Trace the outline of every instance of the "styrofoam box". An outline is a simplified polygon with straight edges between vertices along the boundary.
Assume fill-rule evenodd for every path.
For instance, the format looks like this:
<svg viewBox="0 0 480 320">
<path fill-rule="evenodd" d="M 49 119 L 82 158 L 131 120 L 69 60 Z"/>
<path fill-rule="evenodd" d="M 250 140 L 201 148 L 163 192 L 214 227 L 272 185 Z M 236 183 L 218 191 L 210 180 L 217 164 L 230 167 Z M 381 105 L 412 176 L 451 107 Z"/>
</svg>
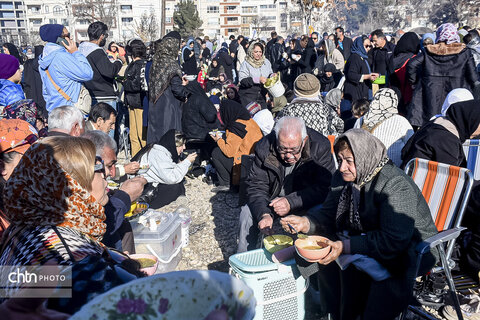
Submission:
<svg viewBox="0 0 480 320">
<path fill-rule="evenodd" d="M 159 263 L 169 264 L 171 261 L 179 259 L 173 259 L 180 253 L 182 244 L 181 231 L 181 222 L 178 214 L 174 212 L 158 212 L 151 210 L 144 215 L 151 214 L 161 216 L 161 223 L 157 225 L 157 230 L 153 231 L 139 223 L 137 219 L 131 221 L 135 244 L 136 249 L 136 253 L 146 253 L 151 254 L 147 247 L 148 244 L 160 259 Z"/>
</svg>

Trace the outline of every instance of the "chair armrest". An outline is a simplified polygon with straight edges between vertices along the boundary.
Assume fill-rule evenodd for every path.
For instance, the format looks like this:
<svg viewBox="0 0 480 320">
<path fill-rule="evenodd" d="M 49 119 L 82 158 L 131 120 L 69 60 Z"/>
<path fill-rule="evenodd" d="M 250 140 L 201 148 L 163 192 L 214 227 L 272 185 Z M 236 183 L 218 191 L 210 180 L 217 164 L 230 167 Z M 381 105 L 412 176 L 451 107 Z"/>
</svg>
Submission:
<svg viewBox="0 0 480 320">
<path fill-rule="evenodd" d="M 463 227 L 457 227 L 442 231 L 435 235 L 431 237 L 426 239 L 422 242 L 417 245 L 416 250 L 419 254 L 423 254 L 431 250 L 429 248 L 435 247 L 441 244 L 457 238 L 463 230 L 467 229 Z"/>
</svg>

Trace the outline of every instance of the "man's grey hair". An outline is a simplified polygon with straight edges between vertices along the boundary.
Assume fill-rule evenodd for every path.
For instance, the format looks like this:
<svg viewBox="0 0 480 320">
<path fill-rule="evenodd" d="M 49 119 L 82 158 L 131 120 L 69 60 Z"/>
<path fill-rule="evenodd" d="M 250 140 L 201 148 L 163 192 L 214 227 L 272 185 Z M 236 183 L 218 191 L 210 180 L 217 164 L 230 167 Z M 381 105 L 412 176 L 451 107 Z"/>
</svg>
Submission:
<svg viewBox="0 0 480 320">
<path fill-rule="evenodd" d="M 280 132 L 283 132 L 287 134 L 292 135 L 300 133 L 303 141 L 307 135 L 306 127 L 305 123 L 303 119 L 298 117 L 290 117 L 286 116 L 288 117 L 283 117 L 278 120 L 275 125 L 273 129 L 275 133 L 277 140 L 278 140 Z"/>
<path fill-rule="evenodd" d="M 115 151 L 116 153 L 117 149 L 117 146 L 115 141 L 107 134 L 101 131 L 97 130 L 92 131 L 85 132 L 85 133 L 81 136 L 90 140 L 94 143 L 96 150 L 96 155 L 101 157 L 103 153 L 104 148 L 107 147 Z"/>
<path fill-rule="evenodd" d="M 82 112 L 77 108 L 73 106 L 62 106 L 54 109 L 49 113 L 48 118 L 48 129 L 60 129 L 70 131 L 77 122 L 81 130 L 84 123 L 84 118 Z"/>
</svg>

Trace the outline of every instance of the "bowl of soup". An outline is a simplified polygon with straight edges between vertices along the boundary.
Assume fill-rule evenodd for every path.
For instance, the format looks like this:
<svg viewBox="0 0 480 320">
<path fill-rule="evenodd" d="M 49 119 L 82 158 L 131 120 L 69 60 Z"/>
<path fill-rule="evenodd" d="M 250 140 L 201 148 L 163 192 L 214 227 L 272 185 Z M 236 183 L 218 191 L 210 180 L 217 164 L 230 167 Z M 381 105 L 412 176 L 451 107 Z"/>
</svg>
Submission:
<svg viewBox="0 0 480 320">
<path fill-rule="evenodd" d="M 298 254 L 303 258 L 308 261 L 316 261 L 323 258 L 330 252 L 331 246 L 326 243 L 328 239 L 324 237 L 320 236 L 309 236 L 306 238 L 300 238 L 295 241 L 295 247 Z"/>
<path fill-rule="evenodd" d="M 140 263 L 140 270 L 144 272 L 149 276 L 153 275 L 156 272 L 158 264 L 158 259 L 154 256 L 150 254 L 132 254 L 128 256 L 134 260 L 135 260 Z"/>
<path fill-rule="evenodd" d="M 284 235 L 272 235 L 264 238 L 263 242 L 266 250 L 273 254 L 274 253 L 280 250 L 284 249 L 293 245 L 293 240 L 290 236 Z"/>
</svg>

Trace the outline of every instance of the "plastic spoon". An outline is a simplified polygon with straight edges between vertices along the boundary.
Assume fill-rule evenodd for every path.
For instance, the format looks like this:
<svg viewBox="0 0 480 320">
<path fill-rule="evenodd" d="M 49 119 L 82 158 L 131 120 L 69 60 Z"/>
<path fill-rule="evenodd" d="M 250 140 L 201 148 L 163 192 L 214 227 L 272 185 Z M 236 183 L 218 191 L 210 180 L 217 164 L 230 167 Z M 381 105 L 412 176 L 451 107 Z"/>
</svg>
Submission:
<svg viewBox="0 0 480 320">
<path fill-rule="evenodd" d="M 296 236 L 301 239 L 309 238 L 308 237 L 308 236 L 304 234 L 299 233 L 293 226 L 288 223 L 286 224 L 289 226 L 290 230 L 295 232 Z"/>
</svg>

